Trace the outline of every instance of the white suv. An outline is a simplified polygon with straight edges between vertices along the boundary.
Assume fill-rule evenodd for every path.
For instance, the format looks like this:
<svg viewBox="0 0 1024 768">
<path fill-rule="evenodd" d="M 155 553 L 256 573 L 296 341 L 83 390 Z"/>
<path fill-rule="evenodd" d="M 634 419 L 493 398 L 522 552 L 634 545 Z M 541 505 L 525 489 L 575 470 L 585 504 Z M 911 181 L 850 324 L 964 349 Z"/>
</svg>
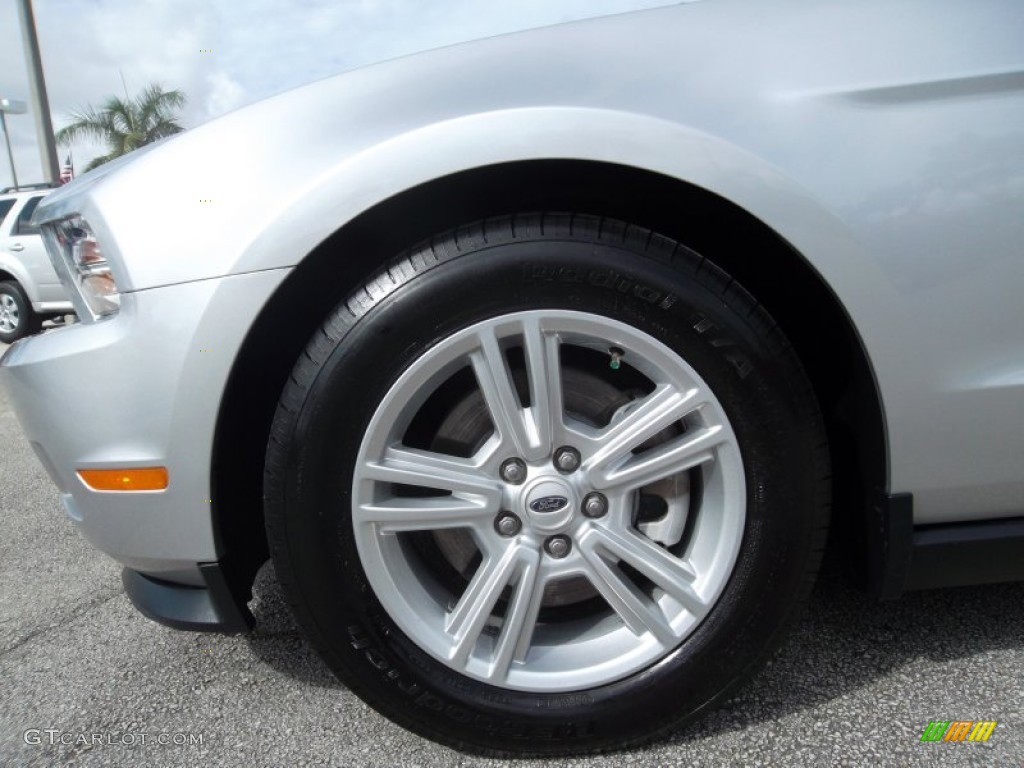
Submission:
<svg viewBox="0 0 1024 768">
<path fill-rule="evenodd" d="M 36 186 L 4 189 L 0 196 L 0 342 L 9 343 L 39 330 L 45 317 L 73 313 L 73 307 L 49 260 L 37 226 L 31 223 L 31 217 L 40 200 L 50 191 L 49 186 Z"/>
</svg>

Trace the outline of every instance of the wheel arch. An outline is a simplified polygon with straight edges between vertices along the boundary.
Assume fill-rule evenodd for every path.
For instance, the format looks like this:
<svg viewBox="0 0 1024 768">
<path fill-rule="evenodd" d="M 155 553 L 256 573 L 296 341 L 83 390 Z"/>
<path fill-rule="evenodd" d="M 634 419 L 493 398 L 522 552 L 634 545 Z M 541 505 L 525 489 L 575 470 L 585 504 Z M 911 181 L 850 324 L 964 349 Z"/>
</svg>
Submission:
<svg viewBox="0 0 1024 768">
<path fill-rule="evenodd" d="M 35 300 L 28 287 L 32 283 L 25 278 L 27 277 L 22 270 L 17 269 L 11 265 L 0 262 L 0 282 L 16 282 L 30 302 Z"/>
<path fill-rule="evenodd" d="M 806 258 L 767 225 L 738 206 L 709 191 L 668 176 L 628 166 L 576 160 L 534 160 L 485 166 L 438 178 L 390 197 L 343 225 L 306 256 L 259 313 L 241 347 L 225 387 L 215 433 L 211 475 L 216 545 L 234 595 L 245 600 L 257 569 L 267 556 L 262 507 L 263 460 L 276 403 L 297 357 L 329 311 L 389 259 L 424 238 L 467 222 L 496 215 L 529 210 L 575 211 L 628 221 L 674 238 L 715 261 L 757 297 L 784 330 L 804 364 L 825 415 L 834 472 L 834 533 L 859 565 L 863 557 L 861 536 L 871 507 L 888 486 L 887 446 L 882 404 L 870 362 L 853 323 L 838 298 Z"/>
</svg>

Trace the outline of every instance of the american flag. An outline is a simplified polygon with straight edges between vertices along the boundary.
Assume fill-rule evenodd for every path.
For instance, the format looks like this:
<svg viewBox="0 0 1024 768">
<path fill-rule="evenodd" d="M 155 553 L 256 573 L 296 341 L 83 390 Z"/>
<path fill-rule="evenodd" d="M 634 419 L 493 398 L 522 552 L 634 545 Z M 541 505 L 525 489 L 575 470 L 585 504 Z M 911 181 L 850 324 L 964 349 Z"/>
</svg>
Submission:
<svg viewBox="0 0 1024 768">
<path fill-rule="evenodd" d="M 60 172 L 60 180 L 61 184 L 65 184 L 74 179 L 74 173 L 71 155 L 69 154 L 66 159 L 65 163 Z"/>
</svg>

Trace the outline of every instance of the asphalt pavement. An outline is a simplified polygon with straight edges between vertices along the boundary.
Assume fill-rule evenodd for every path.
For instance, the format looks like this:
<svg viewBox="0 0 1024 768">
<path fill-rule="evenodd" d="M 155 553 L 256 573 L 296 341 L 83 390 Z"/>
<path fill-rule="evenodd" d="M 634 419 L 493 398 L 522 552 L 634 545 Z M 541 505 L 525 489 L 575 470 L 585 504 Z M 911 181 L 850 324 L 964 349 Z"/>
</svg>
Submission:
<svg viewBox="0 0 1024 768">
<path fill-rule="evenodd" d="M 57 494 L 31 451 L 0 388 L 0 766 L 509 766 L 518 761 L 477 759 L 422 740 L 372 712 L 334 678 L 299 634 L 283 601 L 270 566 L 260 573 L 252 606 L 259 625 L 251 635 L 228 637 L 175 631 L 150 622 L 132 609 L 121 586 L 118 566 L 85 543 L 61 510 Z M 594 758 L 524 761 L 522 765 L 609 768 L 639 766 L 1024 766 L 1024 583 L 915 593 L 893 603 L 876 603 L 852 588 L 836 571 L 825 570 L 804 619 L 775 659 L 742 692 L 694 726 L 647 748 Z M 998 724 L 987 742 L 921 742 L 921 733 L 932 720 L 995 720 Z"/>
</svg>

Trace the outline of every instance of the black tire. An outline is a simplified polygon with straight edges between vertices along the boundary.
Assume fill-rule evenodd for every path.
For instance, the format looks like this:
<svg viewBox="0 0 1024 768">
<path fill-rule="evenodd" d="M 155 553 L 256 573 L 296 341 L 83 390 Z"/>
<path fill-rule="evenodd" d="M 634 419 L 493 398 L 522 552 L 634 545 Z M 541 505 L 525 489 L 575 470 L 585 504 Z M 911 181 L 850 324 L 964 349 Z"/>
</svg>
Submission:
<svg viewBox="0 0 1024 768">
<path fill-rule="evenodd" d="M 19 284 L 13 281 L 0 282 L 0 341 L 9 344 L 25 336 L 38 332 L 42 326 L 42 319 L 33 309 Z"/>
<path fill-rule="evenodd" d="M 278 577 L 300 625 L 336 675 L 375 709 L 417 734 L 477 754 L 553 755 L 618 749 L 657 737 L 719 701 L 755 671 L 781 643 L 809 593 L 818 568 L 828 521 L 830 490 L 828 453 L 816 400 L 798 361 L 780 330 L 754 299 L 723 271 L 685 247 L 649 231 L 615 221 L 571 214 L 531 214 L 483 221 L 435 238 L 403 255 L 339 306 L 310 341 L 281 397 L 267 451 L 265 493 L 267 534 Z M 400 628 L 373 590 L 358 548 L 353 520 L 354 466 L 373 414 L 402 371 L 457 332 L 487 318 L 534 309 L 584 312 L 597 318 L 612 317 L 660 341 L 697 371 L 723 406 L 742 454 L 742 476 L 747 489 L 742 539 L 734 565 L 710 611 L 680 643 L 641 669 L 584 689 L 537 692 L 487 684 L 441 662 Z"/>
</svg>

